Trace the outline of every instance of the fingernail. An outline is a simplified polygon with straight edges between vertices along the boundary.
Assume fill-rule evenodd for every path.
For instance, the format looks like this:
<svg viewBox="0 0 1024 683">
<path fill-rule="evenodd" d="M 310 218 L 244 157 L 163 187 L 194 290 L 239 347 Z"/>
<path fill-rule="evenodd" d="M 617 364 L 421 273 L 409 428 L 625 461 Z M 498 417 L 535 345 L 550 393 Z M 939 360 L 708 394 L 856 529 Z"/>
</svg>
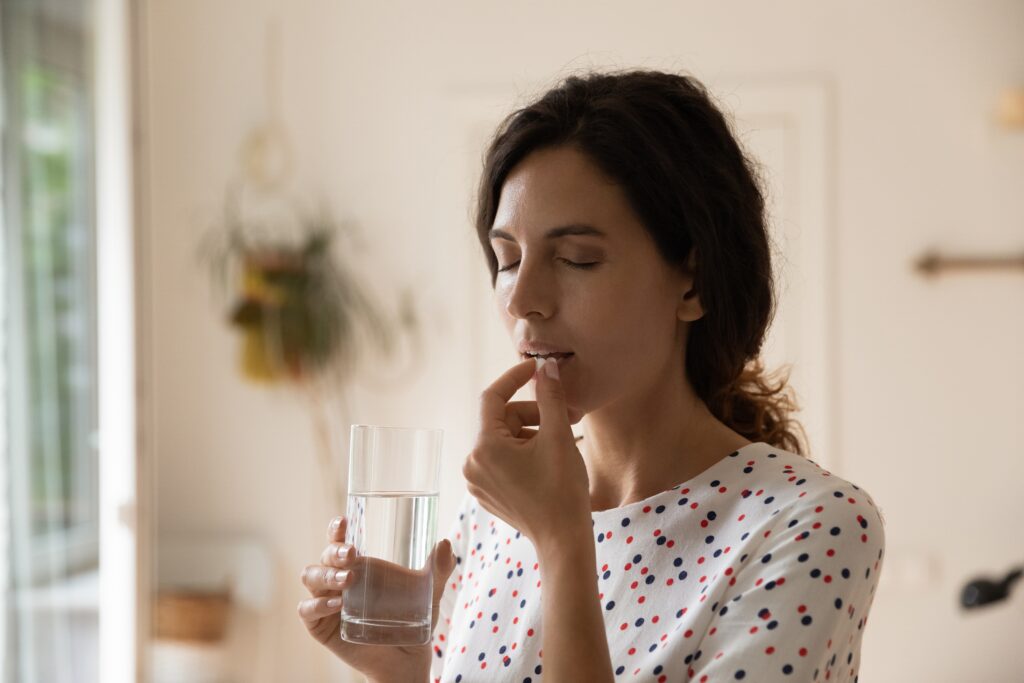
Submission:
<svg viewBox="0 0 1024 683">
<path fill-rule="evenodd" d="M 343 583 L 348 576 L 349 572 L 346 570 L 338 570 L 335 574 L 334 581 L 337 583 Z"/>
<path fill-rule="evenodd" d="M 333 519 L 330 526 L 331 526 L 332 530 L 336 530 L 340 528 L 342 517 L 339 516 Z"/>
<path fill-rule="evenodd" d="M 547 374 L 550 378 L 558 380 L 559 378 L 559 373 L 557 361 L 558 360 L 552 359 L 544 365 L 543 369 Z"/>
<path fill-rule="evenodd" d="M 327 600 L 327 606 L 331 608 L 335 608 L 340 607 L 342 603 L 342 599 L 335 597 L 336 598 L 331 598 Z"/>
<path fill-rule="evenodd" d="M 337 556 L 342 559 L 348 559 L 350 555 L 351 550 L 352 546 L 340 546 L 337 551 Z"/>
</svg>

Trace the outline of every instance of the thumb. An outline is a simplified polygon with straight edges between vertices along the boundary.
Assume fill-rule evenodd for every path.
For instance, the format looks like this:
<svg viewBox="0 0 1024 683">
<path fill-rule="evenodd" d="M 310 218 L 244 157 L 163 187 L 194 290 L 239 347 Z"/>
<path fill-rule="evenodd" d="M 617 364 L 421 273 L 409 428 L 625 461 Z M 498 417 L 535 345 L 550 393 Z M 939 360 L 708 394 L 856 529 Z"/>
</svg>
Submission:
<svg viewBox="0 0 1024 683">
<path fill-rule="evenodd" d="M 560 379 L 557 362 L 553 359 L 537 358 L 537 364 L 535 392 L 540 416 L 540 423 L 539 435 L 551 438 L 574 440 L 568 414 L 564 389 Z"/>
<path fill-rule="evenodd" d="M 435 546 L 434 559 L 434 572 L 433 599 L 434 613 L 436 613 L 448 579 L 456 565 L 456 559 L 449 540 L 445 538 Z"/>
</svg>

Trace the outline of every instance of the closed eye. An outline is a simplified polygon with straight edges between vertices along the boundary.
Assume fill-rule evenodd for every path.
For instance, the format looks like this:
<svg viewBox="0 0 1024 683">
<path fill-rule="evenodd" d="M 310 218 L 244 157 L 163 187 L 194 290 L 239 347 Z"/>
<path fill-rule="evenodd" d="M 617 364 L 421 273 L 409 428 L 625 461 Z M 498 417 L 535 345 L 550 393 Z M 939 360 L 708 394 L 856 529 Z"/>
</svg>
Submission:
<svg viewBox="0 0 1024 683">
<path fill-rule="evenodd" d="M 562 258 L 555 259 L 564 262 L 567 266 L 578 269 L 590 269 L 599 264 L 601 262 L 593 262 L 581 263 L 575 262 Z M 498 272 L 503 272 L 511 270 L 514 267 L 518 265 L 519 261 L 517 261 L 509 265 L 498 269 Z"/>
</svg>

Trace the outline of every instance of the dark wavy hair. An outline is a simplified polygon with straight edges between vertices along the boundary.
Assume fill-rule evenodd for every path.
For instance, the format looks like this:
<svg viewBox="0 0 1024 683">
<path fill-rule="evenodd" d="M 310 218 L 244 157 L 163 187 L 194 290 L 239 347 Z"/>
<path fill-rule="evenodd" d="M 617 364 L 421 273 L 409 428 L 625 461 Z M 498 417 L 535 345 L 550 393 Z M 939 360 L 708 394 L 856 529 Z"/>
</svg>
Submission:
<svg viewBox="0 0 1024 683">
<path fill-rule="evenodd" d="M 727 121 L 704 86 L 692 76 L 641 69 L 571 75 L 531 103 L 508 114 L 499 125 L 485 153 L 477 197 L 475 224 L 495 285 L 498 263 L 488 240 L 505 178 L 518 163 L 534 150 L 568 145 L 579 151 L 621 187 L 667 264 L 682 269 L 692 248 L 696 248 L 695 286 L 705 314 L 690 325 L 684 369 L 695 391 L 714 416 L 750 441 L 760 441 L 805 456 L 803 427 L 790 416 L 798 407 L 788 385 L 789 373 L 773 382 L 766 376 L 759 353 L 775 311 L 776 296 L 773 284 L 771 250 L 761 178 L 756 162 L 742 150 Z"/>
</svg>

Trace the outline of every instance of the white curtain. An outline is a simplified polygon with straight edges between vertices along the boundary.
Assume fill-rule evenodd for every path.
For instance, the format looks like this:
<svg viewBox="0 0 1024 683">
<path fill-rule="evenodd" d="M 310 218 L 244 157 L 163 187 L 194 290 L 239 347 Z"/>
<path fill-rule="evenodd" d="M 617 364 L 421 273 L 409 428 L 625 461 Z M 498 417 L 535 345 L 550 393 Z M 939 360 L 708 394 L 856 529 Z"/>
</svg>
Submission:
<svg viewBox="0 0 1024 683">
<path fill-rule="evenodd" d="M 83 0 L 1 0 L 0 9 L 3 156 L 0 177 L 3 233 L 0 268 L 3 274 L 0 339 L 3 424 L 0 431 L 0 569 L 3 616 L 0 625 L 3 682 L 85 683 L 98 680 L 98 604 L 99 522 L 97 436 L 96 259 L 92 4 Z"/>
</svg>

